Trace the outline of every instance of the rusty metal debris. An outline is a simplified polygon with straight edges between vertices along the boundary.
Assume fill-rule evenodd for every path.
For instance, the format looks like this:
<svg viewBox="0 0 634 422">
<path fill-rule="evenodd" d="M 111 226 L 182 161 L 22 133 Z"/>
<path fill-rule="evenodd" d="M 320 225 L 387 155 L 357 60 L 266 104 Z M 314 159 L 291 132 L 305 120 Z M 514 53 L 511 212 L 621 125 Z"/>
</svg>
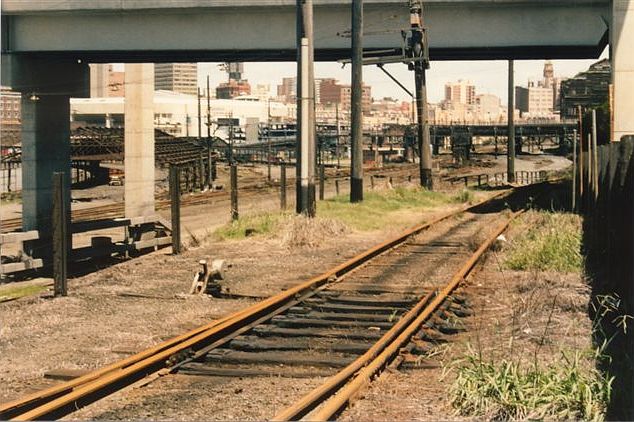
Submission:
<svg viewBox="0 0 634 422">
<path fill-rule="evenodd" d="M 207 294 L 218 298 L 221 295 L 222 291 L 221 281 L 225 280 L 225 269 L 226 267 L 225 260 L 216 259 L 211 262 L 211 269 L 208 268 L 207 260 L 200 260 L 199 263 L 201 266 L 201 271 L 197 272 L 194 278 L 190 289 L 189 294 Z"/>
</svg>

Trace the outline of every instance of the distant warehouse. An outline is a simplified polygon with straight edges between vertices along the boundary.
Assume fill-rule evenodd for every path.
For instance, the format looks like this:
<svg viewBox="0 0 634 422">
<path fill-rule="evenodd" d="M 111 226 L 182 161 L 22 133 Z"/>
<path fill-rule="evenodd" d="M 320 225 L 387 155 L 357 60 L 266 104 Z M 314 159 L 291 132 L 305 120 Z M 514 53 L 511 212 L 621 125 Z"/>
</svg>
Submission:
<svg viewBox="0 0 634 422">
<path fill-rule="evenodd" d="M 561 89 L 561 118 L 576 118 L 578 114 L 578 106 L 584 109 L 596 108 L 604 104 L 608 99 L 608 93 L 611 76 L 611 69 L 609 59 L 604 59 L 590 66 L 588 70 L 562 82 Z"/>
</svg>

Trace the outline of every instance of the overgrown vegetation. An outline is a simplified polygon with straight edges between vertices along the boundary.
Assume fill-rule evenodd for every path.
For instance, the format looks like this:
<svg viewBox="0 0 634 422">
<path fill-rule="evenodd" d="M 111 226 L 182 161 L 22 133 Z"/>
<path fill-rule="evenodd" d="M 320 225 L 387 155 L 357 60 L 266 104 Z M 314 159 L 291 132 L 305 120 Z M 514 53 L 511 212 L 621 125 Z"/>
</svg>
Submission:
<svg viewBox="0 0 634 422">
<path fill-rule="evenodd" d="M 452 383 L 449 388 L 449 399 L 456 412 L 462 416 L 501 420 L 533 419 L 546 420 L 604 420 L 613 394 L 614 374 L 602 369 L 610 362 L 609 349 L 616 338 L 626 332 L 629 319 L 616 312 L 621 303 L 616 296 L 602 297 L 592 306 L 594 317 L 591 328 L 592 345 L 579 346 L 577 340 L 571 341 L 574 331 L 569 324 L 584 324 L 577 319 L 585 316 L 589 296 L 582 294 L 585 284 L 559 284 L 551 279 L 540 282 L 538 277 L 530 276 L 525 286 L 519 278 L 517 288 L 520 295 L 505 302 L 512 310 L 505 323 L 502 314 L 491 344 L 477 340 L 477 348 L 469 346 L 465 355 L 447 364 L 445 376 L 451 374 Z M 547 270 L 574 274 L 559 275 L 565 280 L 581 279 L 583 260 L 581 252 L 581 221 L 577 215 L 531 210 L 514 223 L 504 257 L 504 266 L 516 270 L 542 271 Z M 545 308 L 544 297 L 554 297 L 549 311 Z M 608 336 L 603 330 L 606 322 L 615 327 Z M 517 354 L 515 341 L 521 341 L 522 350 Z M 582 299 L 577 306 L 575 297 Z"/>
<path fill-rule="evenodd" d="M 234 239 L 241 239 L 253 235 L 269 234 L 278 228 L 280 222 L 284 219 L 286 215 L 281 213 L 262 213 L 258 214 L 244 216 L 217 229 L 215 232 L 216 237 L 221 240 Z"/>
<path fill-rule="evenodd" d="M 399 187 L 394 189 L 383 191 L 364 192 L 364 199 L 361 203 L 350 204 L 348 195 L 341 195 L 334 198 L 318 202 L 318 215 L 340 221 L 349 226 L 358 230 L 375 230 L 385 227 L 386 223 L 394 223 L 394 216 L 389 214 L 401 210 L 419 208 L 429 208 L 445 204 L 466 202 L 472 199 L 472 194 L 469 190 L 453 196 L 442 193 L 430 191 L 419 188 L 411 188 Z"/>
<path fill-rule="evenodd" d="M 447 204 L 472 202 L 474 198 L 472 191 L 468 190 L 452 195 L 415 188 L 398 187 L 394 189 L 364 193 L 364 202 L 351 204 L 348 195 L 342 195 L 317 203 L 317 218 L 312 220 L 293 216 L 287 213 L 278 213 L 272 212 L 243 216 L 239 219 L 223 226 L 213 233 L 218 240 L 235 240 L 254 235 L 266 235 L 282 229 L 283 243 L 289 245 L 314 247 L 314 242 L 321 242 L 316 234 L 319 230 L 328 236 L 337 236 L 344 233 L 346 228 L 352 228 L 363 231 L 385 228 L 386 224 L 399 226 L 408 222 L 401 222 L 394 214 L 401 210 L 420 208 L 424 209 Z"/>
<path fill-rule="evenodd" d="M 450 388 L 451 405 L 463 416 L 482 416 L 493 420 L 528 419 L 586 420 L 603 421 L 611 398 L 614 377 L 600 370 L 601 366 L 609 361 L 606 351 L 617 335 L 627 333 L 627 318 L 614 315 L 619 305 L 618 297 L 607 296 L 592 304 L 596 313 L 592 325 L 593 338 L 598 341 L 598 346 L 571 351 L 563 347 L 558 349 L 560 354 L 548 359 L 546 364 L 539 356 L 542 345 L 552 342 L 552 338 L 548 335 L 557 306 L 554 300 L 543 334 L 532 350 L 505 358 L 499 358 L 492 352 L 490 357 L 485 357 L 481 344 L 477 350 L 469 346 L 465 357 L 454 361 L 448 366 L 449 372 L 455 372 L 455 378 Z M 604 335 L 602 326 L 606 322 L 616 323 L 619 328 L 618 333 L 608 338 Z M 517 323 L 516 317 L 512 319 Z"/>
<path fill-rule="evenodd" d="M 501 420 L 518 419 L 603 420 L 606 408 L 610 398 L 612 380 L 595 368 L 595 354 L 568 353 L 562 352 L 559 360 L 545 366 L 504 359 L 485 361 L 480 354 L 471 348 L 466 357 L 454 363 L 456 374 L 456 378 L 450 389 L 452 404 L 462 416 L 485 416 L 490 419 Z"/>
<path fill-rule="evenodd" d="M 537 211 L 529 211 L 521 223 L 527 226 L 525 232 L 515 237 L 511 243 L 505 261 L 507 267 L 514 270 L 537 270 L 541 271 L 550 270 L 562 272 L 580 272 L 583 264 L 581 252 L 581 224 L 580 217 L 574 214 Z"/>
<path fill-rule="evenodd" d="M 280 231 L 281 241 L 282 245 L 289 248 L 315 248 L 329 240 L 335 239 L 339 236 L 344 234 L 348 231 L 348 227 L 344 224 L 336 220 L 320 217 L 310 218 L 303 215 L 297 215 L 288 217 Z"/>
<path fill-rule="evenodd" d="M 592 336 L 596 345 L 570 351 L 569 347 L 558 347 L 559 355 L 541 360 L 540 350 L 543 345 L 552 343 L 553 339 L 548 333 L 551 325 L 555 325 L 553 315 L 557 308 L 555 299 L 542 336 L 534 346 L 534 350 L 526 350 L 506 358 L 495 357 L 495 353 L 492 349 L 487 358 L 479 341 L 477 350 L 469 346 L 465 357 L 454 361 L 448 365 L 445 376 L 452 372 L 455 376 L 449 390 L 451 403 L 459 415 L 484 417 L 495 420 L 528 419 L 587 420 L 600 421 L 605 419 L 613 392 L 614 374 L 601 369 L 612 362 L 607 350 L 627 333 L 628 323 L 632 317 L 623 313 L 618 295 L 598 296 L 592 303 L 594 317 L 592 323 Z M 609 335 L 605 330 L 606 324 L 612 327 Z"/>
</svg>

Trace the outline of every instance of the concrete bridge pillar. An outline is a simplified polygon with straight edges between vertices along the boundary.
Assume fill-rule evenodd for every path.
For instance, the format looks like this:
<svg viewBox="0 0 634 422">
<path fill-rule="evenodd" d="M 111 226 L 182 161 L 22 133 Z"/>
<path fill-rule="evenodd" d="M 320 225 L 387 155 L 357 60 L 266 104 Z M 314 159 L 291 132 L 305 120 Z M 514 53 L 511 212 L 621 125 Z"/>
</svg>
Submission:
<svg viewBox="0 0 634 422">
<path fill-rule="evenodd" d="M 48 246 L 52 233 L 52 179 L 54 171 L 66 173 L 67 201 L 70 206 L 70 176 L 71 166 L 69 141 L 70 127 L 70 97 L 85 97 L 89 95 L 89 71 L 88 66 L 73 60 L 51 59 L 26 56 L 2 55 L 2 83 L 22 93 L 21 107 L 22 119 L 22 223 L 24 231 L 39 230 L 40 240 L 25 246 L 26 252 L 38 256 L 47 256 L 52 252 Z"/>
<path fill-rule="evenodd" d="M 22 201 L 22 222 L 24 231 L 33 230 L 40 230 L 40 237 L 48 237 L 51 233 L 52 199 L 52 176 L 54 172 L 64 172 L 66 176 L 66 183 L 68 195 L 68 201 L 70 205 L 70 150 L 69 141 L 70 129 L 69 125 L 70 113 L 69 97 L 65 95 L 46 95 L 34 93 L 22 93 L 21 109 L 22 117 L 22 178 L 23 182 Z"/>
<path fill-rule="evenodd" d="M 154 138 L 154 64 L 137 64 L 125 64 L 125 67 L 125 136 L 124 164 L 125 172 L 124 194 L 125 202 L 125 217 L 131 217 L 150 216 L 155 214 L 155 208 L 154 187 L 155 183 Z"/>
<path fill-rule="evenodd" d="M 613 0 L 612 9 L 612 24 L 610 34 L 611 49 L 612 79 L 614 94 L 613 99 L 614 103 L 613 126 L 614 141 L 619 141 L 623 135 L 634 134 L 634 91 L 634 0 Z"/>
</svg>

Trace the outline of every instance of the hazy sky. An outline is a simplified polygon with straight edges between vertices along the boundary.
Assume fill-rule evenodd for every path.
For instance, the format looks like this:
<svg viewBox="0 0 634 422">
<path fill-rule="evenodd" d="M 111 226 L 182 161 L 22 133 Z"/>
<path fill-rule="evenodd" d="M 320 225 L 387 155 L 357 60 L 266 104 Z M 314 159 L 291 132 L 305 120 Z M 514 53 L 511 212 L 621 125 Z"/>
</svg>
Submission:
<svg viewBox="0 0 634 422">
<path fill-rule="evenodd" d="M 472 81 L 476 86 L 476 93 L 491 93 L 500 97 L 505 104 L 507 100 L 507 61 L 461 61 L 457 62 L 440 61 L 432 63 L 427 73 L 428 91 L 428 100 L 434 104 L 444 98 L 444 83 L 463 79 Z M 270 84 L 272 94 L 276 95 L 276 87 L 281 81 L 282 77 L 290 77 L 296 75 L 296 64 L 292 62 L 280 63 L 245 63 L 243 76 L 252 84 Z M 364 82 L 372 86 L 372 97 L 377 98 L 390 97 L 408 100 L 407 94 L 375 66 L 365 66 L 363 72 Z M 544 60 L 515 61 L 515 85 L 525 85 L 529 79 L 541 80 Z M 586 69 L 597 60 L 553 60 L 555 77 L 570 77 Z M 350 65 L 343 68 L 340 64 L 330 62 L 326 63 L 318 62 L 315 66 L 315 77 L 334 77 L 344 83 L 350 83 Z M 216 63 L 200 63 L 199 68 L 199 81 L 202 88 L 206 83 L 206 77 L 209 73 L 212 88 L 227 79 L 226 73 L 222 72 Z M 413 92 L 414 82 L 413 72 L 408 71 L 404 64 L 391 64 L 384 67 Z M 607 57 L 607 49 L 601 57 Z"/>
</svg>

